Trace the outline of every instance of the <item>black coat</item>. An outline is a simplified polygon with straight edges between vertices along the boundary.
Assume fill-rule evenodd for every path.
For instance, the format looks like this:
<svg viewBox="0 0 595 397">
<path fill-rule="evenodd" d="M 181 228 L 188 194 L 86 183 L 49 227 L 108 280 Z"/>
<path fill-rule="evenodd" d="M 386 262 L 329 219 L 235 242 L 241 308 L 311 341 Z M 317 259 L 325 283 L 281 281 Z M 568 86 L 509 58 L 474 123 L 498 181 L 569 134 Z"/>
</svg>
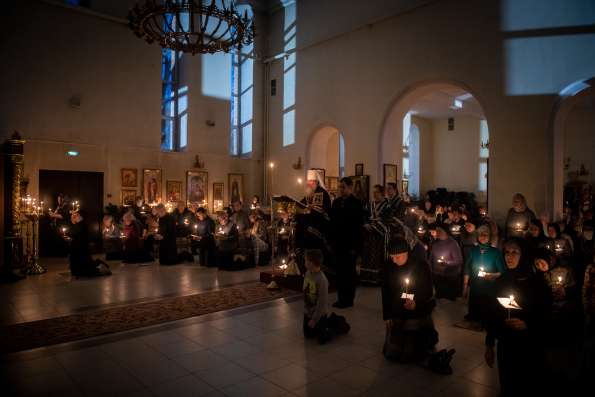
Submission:
<svg viewBox="0 0 595 397">
<path fill-rule="evenodd" d="M 84 221 L 70 225 L 70 252 L 69 261 L 72 275 L 79 276 L 92 275 L 97 272 L 96 264 L 91 255 L 89 244 L 88 226 L 86 222 Z"/>
<path fill-rule="evenodd" d="M 159 219 L 159 234 L 164 238 L 160 240 L 159 259 L 161 264 L 169 265 L 177 263 L 176 230 L 176 222 L 173 216 L 169 213 Z"/>
<path fill-rule="evenodd" d="M 351 194 L 347 198 L 339 197 L 333 201 L 330 215 L 331 221 L 331 239 L 333 248 L 336 252 L 343 251 L 354 251 L 357 253 L 361 252 L 362 236 L 362 230 L 365 214 L 361 201 Z"/>
<path fill-rule="evenodd" d="M 407 263 L 402 266 L 398 266 L 391 261 L 385 262 L 382 272 L 382 294 L 383 320 L 394 319 L 410 319 L 424 317 L 430 314 L 435 306 L 435 302 L 433 298 L 433 286 L 431 273 L 429 264 L 424 261 L 419 261 L 410 256 Z M 407 294 L 414 294 L 414 300 L 416 304 L 415 310 L 408 310 L 404 308 L 404 299 L 400 298 L 407 288 Z M 405 280 L 407 278 L 411 281 L 406 289 Z"/>
</svg>

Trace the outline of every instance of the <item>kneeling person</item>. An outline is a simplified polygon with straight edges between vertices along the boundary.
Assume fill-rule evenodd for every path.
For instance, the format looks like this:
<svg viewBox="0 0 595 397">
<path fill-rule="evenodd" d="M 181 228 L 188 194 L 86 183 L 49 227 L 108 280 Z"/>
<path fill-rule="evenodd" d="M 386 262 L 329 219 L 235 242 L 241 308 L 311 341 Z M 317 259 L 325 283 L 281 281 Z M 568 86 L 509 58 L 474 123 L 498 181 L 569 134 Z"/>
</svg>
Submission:
<svg viewBox="0 0 595 397">
<path fill-rule="evenodd" d="M 421 362 L 428 358 L 438 340 L 431 314 L 435 305 L 430 267 L 425 261 L 418 261 L 409 255 L 409 247 L 405 239 L 397 238 L 390 243 L 390 258 L 385 265 L 383 272 L 382 299 L 383 315 L 386 325 L 386 337 L 383 351 L 386 358 L 396 360 L 400 362 Z"/>
<path fill-rule="evenodd" d="M 322 252 L 319 250 L 308 250 L 305 254 L 305 265 L 307 269 L 304 279 L 303 289 L 304 293 L 304 318 L 303 329 L 305 338 L 317 338 L 320 344 L 327 342 L 330 338 L 330 333 L 328 327 L 328 288 L 329 284 L 327 278 L 321 270 L 322 262 Z"/>
</svg>

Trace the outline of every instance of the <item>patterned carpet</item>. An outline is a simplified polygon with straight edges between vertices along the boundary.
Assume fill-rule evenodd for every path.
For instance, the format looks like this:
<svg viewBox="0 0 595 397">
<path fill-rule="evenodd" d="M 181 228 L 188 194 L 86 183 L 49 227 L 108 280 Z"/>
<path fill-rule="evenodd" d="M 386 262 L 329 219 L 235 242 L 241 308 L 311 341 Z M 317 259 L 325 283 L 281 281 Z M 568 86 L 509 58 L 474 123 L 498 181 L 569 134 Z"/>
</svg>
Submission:
<svg viewBox="0 0 595 397">
<path fill-rule="evenodd" d="M 268 301 L 297 294 L 287 290 L 270 291 L 266 289 L 266 285 L 261 283 L 251 283 L 192 295 L 168 298 L 147 302 L 102 309 L 61 317 L 0 327 L 0 354 L 15 352 L 109 334 L 215 312 Z"/>
</svg>

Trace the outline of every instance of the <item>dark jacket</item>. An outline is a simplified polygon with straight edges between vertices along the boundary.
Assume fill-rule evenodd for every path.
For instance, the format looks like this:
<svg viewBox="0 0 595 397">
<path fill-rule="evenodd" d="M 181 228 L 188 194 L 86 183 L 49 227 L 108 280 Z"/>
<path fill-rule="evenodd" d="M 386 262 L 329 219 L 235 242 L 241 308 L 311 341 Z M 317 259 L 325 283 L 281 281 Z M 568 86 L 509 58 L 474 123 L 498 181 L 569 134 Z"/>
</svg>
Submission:
<svg viewBox="0 0 595 397">
<path fill-rule="evenodd" d="M 332 204 L 331 213 L 332 244 L 335 251 L 350 251 L 354 250 L 357 253 L 361 252 L 362 230 L 365 215 L 361 201 L 357 199 L 353 194 L 346 197 L 340 197 L 334 200 Z"/>
<path fill-rule="evenodd" d="M 398 266 L 391 261 L 385 262 L 382 272 L 382 294 L 383 320 L 394 319 L 410 319 L 423 317 L 429 315 L 435 306 L 435 302 L 433 298 L 433 289 L 432 278 L 429 264 L 424 261 L 418 261 L 410 256 L 407 263 L 402 266 Z M 403 307 L 404 299 L 400 298 L 407 288 L 407 294 L 414 294 L 414 300 L 416 304 L 415 310 L 408 310 Z M 410 282 L 406 289 L 405 278 L 408 278 Z"/>
</svg>

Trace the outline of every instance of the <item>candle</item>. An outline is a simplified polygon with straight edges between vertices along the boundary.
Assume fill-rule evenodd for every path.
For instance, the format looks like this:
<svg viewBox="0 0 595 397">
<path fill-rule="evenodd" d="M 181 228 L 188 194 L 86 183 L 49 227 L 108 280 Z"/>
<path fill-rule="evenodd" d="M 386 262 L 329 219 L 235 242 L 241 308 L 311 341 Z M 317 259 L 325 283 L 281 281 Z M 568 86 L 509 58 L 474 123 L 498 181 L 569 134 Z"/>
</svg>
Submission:
<svg viewBox="0 0 595 397">
<path fill-rule="evenodd" d="M 509 306 L 513 306 L 516 305 L 514 298 L 514 295 L 510 295 L 509 298 Z M 508 312 L 508 319 L 510 319 L 510 316 L 511 310 L 509 307 Z"/>
<path fill-rule="evenodd" d="M 193 226 L 195 231 L 197 230 L 198 226 L 197 224 L 193 224 L 195 225 Z"/>
<path fill-rule="evenodd" d="M 219 227 L 218 230 L 218 234 L 219 234 L 223 235 L 224 233 L 224 231 L 222 227 Z"/>
<path fill-rule="evenodd" d="M 185 225 L 189 225 L 189 219 L 188 218 L 184 218 L 183 224 L 184 223 Z"/>
<path fill-rule="evenodd" d="M 436 261 L 439 263 L 444 263 L 444 256 L 440 256 L 438 260 Z"/>
<path fill-rule="evenodd" d="M 285 228 L 281 228 L 280 231 L 281 234 L 285 233 Z"/>
<path fill-rule="evenodd" d="M 557 278 L 557 282 L 560 286 L 562 283 L 562 278 L 563 277 L 559 276 Z"/>
<path fill-rule="evenodd" d="M 484 270 L 484 267 L 480 267 L 480 269 L 478 273 L 478 277 L 482 278 L 485 277 L 486 273 Z"/>
<path fill-rule="evenodd" d="M 63 234 L 66 234 L 67 230 L 67 228 L 66 227 L 62 227 L 61 230 Z"/>
<path fill-rule="evenodd" d="M 405 280 L 406 288 L 406 294 L 408 293 L 409 279 L 410 278 L 406 278 Z"/>
</svg>

